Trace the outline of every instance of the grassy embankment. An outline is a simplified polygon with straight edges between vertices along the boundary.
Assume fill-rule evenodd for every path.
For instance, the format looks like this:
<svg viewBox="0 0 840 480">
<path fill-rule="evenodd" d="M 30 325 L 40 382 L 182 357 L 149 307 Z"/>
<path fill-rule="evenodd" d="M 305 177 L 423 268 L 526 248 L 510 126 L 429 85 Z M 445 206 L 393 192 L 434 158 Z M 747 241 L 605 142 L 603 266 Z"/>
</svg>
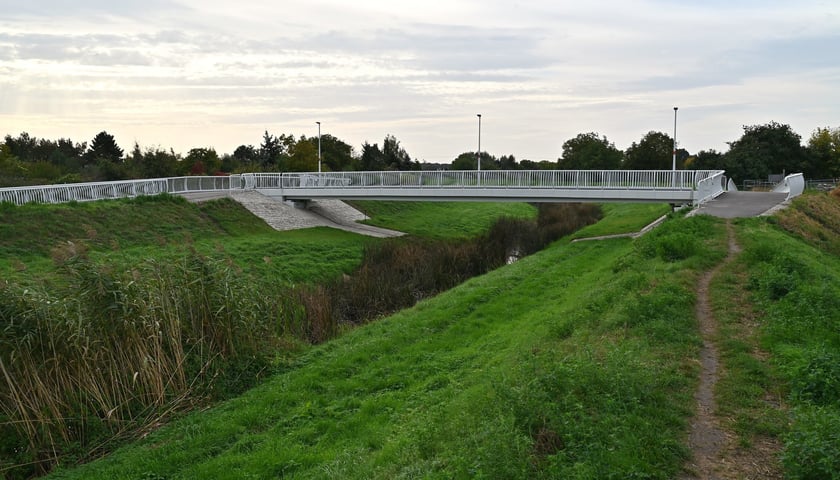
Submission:
<svg viewBox="0 0 840 480">
<path fill-rule="evenodd" d="M 84 457 L 106 447 L 108 437 L 122 436 L 207 397 L 223 397 L 245 389 L 271 368 L 272 357 L 288 358 L 313 334 L 295 292 L 292 283 L 319 284 L 356 268 L 371 239 L 325 228 L 276 233 L 233 201 L 223 200 L 194 206 L 176 197 L 163 196 L 121 201 L 58 205 L 0 206 L 0 267 L 4 272 L 0 310 L 4 386 L 0 391 L 7 416 L 2 422 L 2 470 L 21 464 L 25 473 L 55 457 Z M 485 204 L 474 210 L 472 232 L 476 234 L 501 213 L 493 204 Z M 422 216 L 422 207 L 412 213 Z"/>
<path fill-rule="evenodd" d="M 697 267 L 705 268 L 723 253 L 721 226 L 705 218 L 677 221 L 635 245 L 624 239 L 595 244 L 562 245 L 471 282 L 403 313 L 313 350 L 282 376 L 208 414 L 194 415 L 154 434 L 144 442 L 99 463 L 61 475 L 70 477 L 159 478 L 274 476 L 286 473 L 301 477 L 527 476 L 538 475 L 580 478 L 670 477 L 684 456 L 679 431 L 688 412 L 693 366 L 689 360 L 696 352 L 696 335 L 689 326 L 691 287 Z M 742 220 L 734 225 L 744 252 L 712 285 L 724 364 L 718 394 L 721 415 L 745 448 L 767 436 L 780 438 L 787 444 L 782 458 L 790 478 L 837 478 L 840 422 L 838 310 L 840 210 L 836 199 L 806 194 L 776 220 Z M 691 234 L 714 236 L 712 259 L 700 260 L 709 247 L 692 242 Z"/>
<path fill-rule="evenodd" d="M 314 282 L 349 272 L 359 264 L 366 239 L 357 235 L 326 228 L 317 228 L 300 231 L 276 232 L 233 201 L 225 199 L 193 205 L 178 197 L 164 195 L 126 200 L 52 205 L 0 206 L 0 271 L 4 278 L 25 281 L 48 278 L 54 274 L 57 264 L 75 253 L 83 255 L 98 263 L 107 263 L 119 269 L 127 268 L 152 258 L 162 261 L 173 261 L 191 249 L 208 256 L 231 257 L 238 267 L 258 278 L 286 282 Z"/>
<path fill-rule="evenodd" d="M 355 330 L 302 355 L 286 372 L 211 411 L 193 414 L 104 459 L 78 469 L 59 472 L 58 478 L 228 478 L 293 476 L 297 478 L 526 478 L 536 476 L 560 478 L 673 478 L 687 454 L 681 443 L 692 402 L 698 340 L 693 317 L 693 283 L 699 273 L 721 259 L 725 251 L 721 224 L 707 218 L 677 219 L 636 242 L 625 239 L 574 244 L 562 241 L 537 254 L 466 283 L 403 312 Z M 622 219 L 609 215 L 603 222 Z"/>
<path fill-rule="evenodd" d="M 737 434 L 739 448 L 766 456 L 758 461 L 779 463 L 773 448 L 782 448 L 781 461 L 786 477 L 796 479 L 840 479 L 840 347 L 840 197 L 809 192 L 793 202 L 792 206 L 769 219 L 747 219 L 736 221 L 736 230 L 743 252 L 712 286 L 715 312 L 721 323 L 720 341 L 724 363 L 723 374 L 718 390 L 720 416 L 728 427 Z M 760 452 L 770 448 L 770 454 Z"/>
</svg>

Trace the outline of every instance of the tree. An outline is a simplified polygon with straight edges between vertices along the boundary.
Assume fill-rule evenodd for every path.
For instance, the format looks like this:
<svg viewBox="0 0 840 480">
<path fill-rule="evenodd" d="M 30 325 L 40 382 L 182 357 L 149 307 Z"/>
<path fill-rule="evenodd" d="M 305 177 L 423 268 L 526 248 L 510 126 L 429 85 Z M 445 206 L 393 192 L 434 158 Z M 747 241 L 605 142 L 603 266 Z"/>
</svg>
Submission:
<svg viewBox="0 0 840 480">
<path fill-rule="evenodd" d="M 810 178 L 833 178 L 840 177 L 840 128 L 831 129 L 827 127 L 825 128 L 818 128 L 814 131 L 809 139 L 807 149 L 809 153 L 809 164 L 804 173 Z"/>
<path fill-rule="evenodd" d="M 37 138 L 30 136 L 27 132 L 23 132 L 17 137 L 13 137 L 10 135 L 5 135 L 4 143 L 7 147 L 10 155 L 16 156 L 18 160 L 25 162 L 35 161 L 34 154 L 37 144 Z"/>
<path fill-rule="evenodd" d="M 499 169 L 504 170 L 514 170 L 519 167 L 517 163 L 516 159 L 514 155 L 504 155 L 498 159 L 498 165 Z"/>
<path fill-rule="evenodd" d="M 293 147 L 291 154 L 281 165 L 284 171 L 295 172 L 310 172 L 317 171 L 317 148 L 312 143 L 302 136 L 298 142 Z"/>
<path fill-rule="evenodd" d="M 384 158 L 385 168 L 389 170 L 420 170 L 419 162 L 412 162 L 410 155 L 400 145 L 398 140 L 393 135 L 387 134 L 384 140 L 382 151 Z"/>
<path fill-rule="evenodd" d="M 673 139 L 663 132 L 649 131 L 641 140 L 638 144 L 634 142 L 631 145 L 625 152 L 624 157 L 623 168 L 641 170 L 671 170 L 673 161 Z"/>
<path fill-rule="evenodd" d="M 384 155 L 376 143 L 372 145 L 366 142 L 362 146 L 362 154 L 359 160 L 359 170 L 364 171 L 379 171 L 384 169 L 385 163 L 385 159 Z"/>
<path fill-rule="evenodd" d="M 266 130 L 263 137 L 259 152 L 259 156 L 260 162 L 263 167 L 273 168 L 282 164 L 284 160 L 288 158 L 292 146 L 295 145 L 295 140 L 293 135 L 287 136 L 283 133 L 278 137 L 272 135 Z"/>
<path fill-rule="evenodd" d="M 185 159 L 186 163 L 190 169 L 190 173 L 196 175 L 213 175 L 219 172 L 221 161 L 213 148 L 193 148 L 188 153 Z"/>
<path fill-rule="evenodd" d="M 716 170 L 725 169 L 725 158 L 724 154 L 713 149 L 708 150 L 702 150 L 695 156 L 689 157 L 684 164 L 686 169 L 697 170 Z"/>
<path fill-rule="evenodd" d="M 52 163 L 59 164 L 70 170 L 74 171 L 79 169 L 83 161 L 84 154 L 87 149 L 87 142 L 75 143 L 68 139 L 60 138 L 55 144 L 55 150 L 50 154 L 49 159 Z"/>
<path fill-rule="evenodd" d="M 805 148 L 800 143 L 801 137 L 793 131 L 790 126 L 773 121 L 763 125 L 743 126 L 744 132 L 740 139 L 729 143 L 730 149 L 725 155 L 725 162 L 727 174 L 738 184 L 748 179 L 766 179 L 771 174 L 780 174 L 788 172 L 800 171 L 807 166 L 808 154 Z"/>
<path fill-rule="evenodd" d="M 320 137 L 321 147 L 322 170 L 331 171 L 339 171 L 348 170 L 351 168 L 353 157 L 352 147 L 348 144 L 337 138 L 329 134 L 325 134 Z M 312 137 L 309 139 L 317 153 L 319 138 L 318 137 Z"/>
<path fill-rule="evenodd" d="M 113 136 L 104 131 L 102 131 L 95 136 L 92 141 L 88 150 L 85 154 L 85 159 L 88 164 L 97 163 L 103 160 L 114 163 L 121 163 L 123 156 L 123 150 L 117 144 Z"/>
<path fill-rule="evenodd" d="M 240 145 L 235 149 L 233 153 L 233 157 L 241 164 L 255 164 L 259 161 L 260 157 L 259 153 L 255 147 L 251 145 Z"/>
<path fill-rule="evenodd" d="M 464 152 L 457 157 L 451 164 L 451 170 L 476 170 L 477 168 L 476 152 Z M 481 170 L 495 170 L 499 169 L 499 163 L 496 158 L 491 155 L 487 152 L 480 152 L 481 166 Z"/>
<path fill-rule="evenodd" d="M 595 132 L 579 134 L 575 137 L 564 142 L 562 147 L 563 151 L 562 157 L 558 161 L 559 169 L 576 170 L 580 169 L 605 170 L 620 169 L 623 155 L 605 136 L 600 136 Z"/>
</svg>

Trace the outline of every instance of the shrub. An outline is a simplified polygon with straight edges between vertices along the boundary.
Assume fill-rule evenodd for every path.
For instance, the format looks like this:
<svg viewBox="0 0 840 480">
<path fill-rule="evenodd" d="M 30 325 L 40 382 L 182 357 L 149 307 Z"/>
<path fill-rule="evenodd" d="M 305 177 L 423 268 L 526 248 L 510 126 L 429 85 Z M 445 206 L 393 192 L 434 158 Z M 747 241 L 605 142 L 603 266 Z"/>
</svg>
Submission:
<svg viewBox="0 0 840 480">
<path fill-rule="evenodd" d="M 782 462 L 785 467 L 788 478 L 798 480 L 833 480 L 840 479 L 840 413 L 836 408 L 824 407 L 801 407 L 795 411 L 795 422 L 792 430 L 785 438 L 785 449 L 782 456 Z"/>
<path fill-rule="evenodd" d="M 840 407 L 840 354 L 824 347 L 814 349 L 808 358 L 797 368 L 792 381 L 792 395 L 800 401 L 805 401 L 820 405 L 834 405 Z"/>
</svg>

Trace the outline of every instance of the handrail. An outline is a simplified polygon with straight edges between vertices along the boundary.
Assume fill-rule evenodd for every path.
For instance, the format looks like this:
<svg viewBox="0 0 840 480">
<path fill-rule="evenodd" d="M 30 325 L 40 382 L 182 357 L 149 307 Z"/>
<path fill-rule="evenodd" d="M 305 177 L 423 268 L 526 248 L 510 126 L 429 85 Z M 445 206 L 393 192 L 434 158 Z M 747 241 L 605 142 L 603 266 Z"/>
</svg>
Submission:
<svg viewBox="0 0 840 480">
<path fill-rule="evenodd" d="M 75 201 L 79 202 L 134 197 L 144 195 L 154 195 L 162 193 L 180 193 L 219 190 L 242 189 L 240 175 L 229 176 L 196 176 L 101 182 L 95 182 L 17 187 L 0 188 L 0 202 L 9 202 L 19 205 L 27 203 L 61 203 Z"/>
<path fill-rule="evenodd" d="M 0 188 L 0 202 L 10 202 L 18 205 L 31 202 L 54 203 L 122 198 L 165 193 L 179 193 L 228 190 L 274 189 L 287 190 L 318 188 L 345 189 L 384 188 L 417 189 L 429 188 L 444 189 L 546 189 L 696 191 L 695 203 L 716 194 L 717 179 L 722 177 L 724 171 L 714 170 L 522 170 L 442 171 L 325 172 L 289 173 L 253 173 L 224 176 L 194 176 L 103 182 Z"/>
<path fill-rule="evenodd" d="M 802 173 L 797 173 L 788 175 L 778 184 L 773 189 L 774 192 L 788 193 L 786 200 L 790 200 L 790 199 L 800 195 L 804 192 L 805 186 L 805 181 Z"/>
<path fill-rule="evenodd" d="M 344 172 L 258 174 L 257 188 L 280 188 L 284 189 L 307 188 L 360 188 L 383 187 L 418 188 L 430 187 L 439 188 L 537 188 L 613 189 L 696 190 L 699 181 L 721 175 L 724 171 L 712 170 L 686 171 L 656 170 L 530 170 L 448 171 L 435 171 Z"/>
<path fill-rule="evenodd" d="M 722 194 L 726 189 L 726 179 L 724 175 L 724 171 L 720 170 L 715 172 L 714 174 L 706 177 L 698 181 L 695 191 L 695 197 L 693 201 L 695 207 Z"/>
</svg>

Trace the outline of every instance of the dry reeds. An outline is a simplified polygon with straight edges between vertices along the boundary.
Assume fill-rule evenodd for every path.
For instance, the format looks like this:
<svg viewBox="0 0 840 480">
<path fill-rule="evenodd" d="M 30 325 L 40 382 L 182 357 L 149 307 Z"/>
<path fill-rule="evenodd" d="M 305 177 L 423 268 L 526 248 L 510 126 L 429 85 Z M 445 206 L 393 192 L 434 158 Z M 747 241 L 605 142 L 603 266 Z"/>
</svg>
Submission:
<svg viewBox="0 0 840 480">
<path fill-rule="evenodd" d="M 69 280 L 63 290 L 52 294 L 42 289 L 6 285 L 0 299 L 0 399 L 3 419 L 28 446 L 17 461 L 26 460 L 33 466 L 31 473 L 45 472 L 69 445 L 94 447 L 90 442 L 138 428 L 171 411 L 187 407 L 196 388 L 208 388 L 223 361 L 259 355 L 268 333 L 273 330 L 270 319 L 278 315 L 262 316 L 273 306 L 260 302 L 224 265 L 193 254 L 176 264 L 148 263 L 129 272 L 115 273 L 75 256 L 63 264 Z"/>
</svg>

